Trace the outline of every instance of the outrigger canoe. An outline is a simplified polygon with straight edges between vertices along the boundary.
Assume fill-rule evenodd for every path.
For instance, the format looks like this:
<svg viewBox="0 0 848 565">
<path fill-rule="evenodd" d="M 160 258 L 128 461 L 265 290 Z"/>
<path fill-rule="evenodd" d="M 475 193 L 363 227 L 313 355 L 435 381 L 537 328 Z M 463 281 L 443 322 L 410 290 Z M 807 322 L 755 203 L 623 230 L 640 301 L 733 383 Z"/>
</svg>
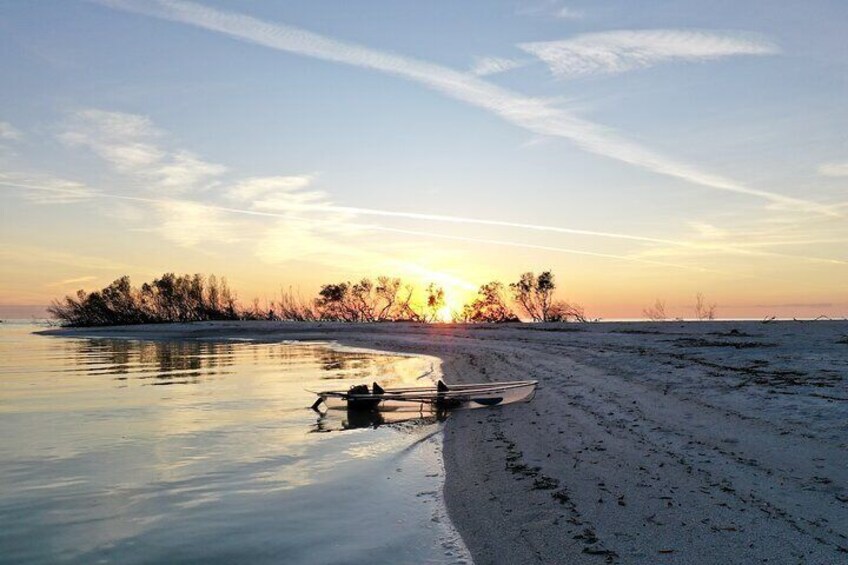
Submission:
<svg viewBox="0 0 848 565">
<path fill-rule="evenodd" d="M 384 389 L 375 382 L 369 391 L 368 385 L 358 385 L 346 390 L 316 392 L 318 398 L 311 408 L 317 410 L 322 402 L 329 408 L 345 408 L 349 410 L 390 411 L 415 409 L 422 410 L 426 408 L 438 410 L 449 409 L 470 409 L 531 401 L 535 395 L 537 381 L 531 380 L 494 383 L 455 385 L 447 386 L 440 379 L 436 386 L 423 387 L 389 388 Z"/>
</svg>

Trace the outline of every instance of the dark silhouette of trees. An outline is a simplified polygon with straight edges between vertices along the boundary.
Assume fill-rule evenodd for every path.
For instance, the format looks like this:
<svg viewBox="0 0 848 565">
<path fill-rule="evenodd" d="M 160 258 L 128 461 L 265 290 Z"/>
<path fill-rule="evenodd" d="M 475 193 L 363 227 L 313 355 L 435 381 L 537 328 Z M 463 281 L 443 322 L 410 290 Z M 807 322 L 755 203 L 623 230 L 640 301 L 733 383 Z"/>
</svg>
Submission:
<svg viewBox="0 0 848 565">
<path fill-rule="evenodd" d="M 212 320 L 233 320 L 243 318 L 235 298 L 224 279 L 219 280 L 212 275 L 207 281 L 202 275 L 178 275 L 167 273 L 150 283 L 145 283 L 139 288 L 132 287 L 129 277 L 121 277 L 102 290 L 88 293 L 80 289 L 75 296 L 68 296 L 60 301 L 54 301 L 48 308 L 49 313 L 67 325 L 76 326 L 96 326 Z"/>
<path fill-rule="evenodd" d="M 445 306 L 445 300 L 444 289 L 434 283 L 430 283 L 426 289 L 426 296 L 425 305 L 420 320 L 426 323 L 432 323 L 438 320 L 439 311 Z"/>
<path fill-rule="evenodd" d="M 700 321 L 707 320 L 714 320 L 717 307 L 717 304 L 707 304 L 704 296 L 700 291 L 696 295 L 696 303 L 694 308 L 695 312 L 695 318 Z"/>
<path fill-rule="evenodd" d="M 572 321 L 581 322 L 588 322 L 589 320 L 585 313 L 584 307 L 578 304 L 574 304 L 564 301 L 555 301 L 552 305 L 549 311 L 547 321 L 552 322 L 568 322 Z"/>
<path fill-rule="evenodd" d="M 347 281 L 322 285 L 315 299 L 306 299 L 291 290 L 281 292 L 280 301 L 261 304 L 257 298 L 245 308 L 241 306 L 225 280 L 213 276 L 167 274 L 134 288 L 127 276 L 119 278 L 105 288 L 87 293 L 83 290 L 52 303 L 47 310 L 65 326 L 100 326 L 154 323 L 236 320 L 333 321 L 363 323 L 397 321 L 436 323 L 446 303 L 445 290 L 434 283 L 429 284 L 420 298 L 414 301 L 415 288 L 395 277 L 381 276 L 375 280 L 364 278 L 354 283 Z M 587 321 L 581 306 L 553 300 L 554 276 L 549 270 L 537 276 L 526 272 L 510 289 L 517 305 L 535 321 Z M 493 281 L 481 286 L 476 297 L 453 316 L 454 322 L 477 323 L 499 323 L 520 321 L 511 307 L 502 283 Z M 708 315 L 712 312 L 713 306 L 705 309 Z"/>
<path fill-rule="evenodd" d="M 475 299 L 464 306 L 459 316 L 455 321 L 466 323 L 497 323 L 516 322 L 520 321 L 509 306 L 505 297 L 503 284 L 496 280 L 481 286 Z"/>
<path fill-rule="evenodd" d="M 551 271 L 544 271 L 537 276 L 532 272 L 523 273 L 518 281 L 509 285 L 513 299 L 533 322 L 565 322 L 573 320 L 580 322 L 587 321 L 583 307 L 577 304 L 554 300 L 554 293 L 556 289 L 555 276 Z"/>
<path fill-rule="evenodd" d="M 513 299 L 534 322 L 542 322 L 551 321 L 549 317 L 553 301 L 553 294 L 556 287 L 553 273 L 549 271 L 544 271 L 537 276 L 532 272 L 523 273 L 518 281 L 509 285 Z"/>
<path fill-rule="evenodd" d="M 319 296 L 315 302 L 315 311 L 317 319 L 329 321 L 368 322 L 399 321 L 433 321 L 436 312 L 444 303 L 444 291 L 432 284 L 427 288 L 426 305 L 421 313 L 416 311 L 411 304 L 414 288 L 410 285 L 402 286 L 401 279 L 382 276 L 377 279 L 376 285 L 367 277 L 354 284 L 347 282 L 324 285 L 319 292 Z"/>
<path fill-rule="evenodd" d="M 350 293 L 350 283 L 346 282 L 324 285 L 319 292 L 319 296 L 315 302 L 321 319 L 329 320 L 348 321 L 357 321 Z"/>
<path fill-rule="evenodd" d="M 392 278 L 385 276 L 380 276 L 377 280 L 375 291 L 377 302 L 382 302 L 382 307 L 375 309 L 376 313 L 375 321 L 382 321 L 387 320 L 398 302 L 400 297 L 399 295 L 401 288 L 401 278 Z M 409 293 L 411 299 L 411 290 Z"/>
<path fill-rule="evenodd" d="M 648 320 L 655 321 L 664 321 L 667 319 L 666 308 L 665 302 L 659 299 L 657 299 L 654 305 L 643 310 L 645 316 Z"/>
<path fill-rule="evenodd" d="M 272 302 L 272 308 L 276 319 L 291 321 L 305 322 L 316 321 L 320 318 L 320 314 L 314 301 L 304 299 L 299 293 L 296 294 L 290 287 L 287 291 L 283 290 L 281 293 L 281 299 L 275 306 Z"/>
</svg>

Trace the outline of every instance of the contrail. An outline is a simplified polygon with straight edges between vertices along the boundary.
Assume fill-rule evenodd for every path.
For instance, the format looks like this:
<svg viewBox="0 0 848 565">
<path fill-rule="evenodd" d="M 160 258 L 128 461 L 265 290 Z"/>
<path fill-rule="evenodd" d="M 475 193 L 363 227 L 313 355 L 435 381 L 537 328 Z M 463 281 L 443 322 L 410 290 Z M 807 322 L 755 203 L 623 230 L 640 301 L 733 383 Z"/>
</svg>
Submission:
<svg viewBox="0 0 848 565">
<path fill-rule="evenodd" d="M 294 210 L 309 211 L 322 211 L 402 218 L 450 223 L 473 224 L 515 228 L 538 231 L 611 238 L 688 247 L 688 243 L 665 239 L 616 233 L 534 224 L 445 215 L 395 211 L 355 207 L 330 205 L 297 205 L 290 208 Z"/>
<path fill-rule="evenodd" d="M 305 212 L 332 212 L 414 219 L 418 220 L 465 224 L 475 224 L 578 235 L 583 235 L 666 245 L 701 251 L 719 251 L 744 255 L 785 257 L 832 264 L 848 264 L 844 261 L 817 257 L 802 257 L 772 252 L 759 251 L 749 248 L 767 246 L 769 243 L 726 244 L 722 245 L 699 243 L 617 233 L 534 224 L 446 215 L 396 211 L 333 205 L 329 204 L 309 205 L 294 204 L 286 206 L 286 210 Z"/>
<path fill-rule="evenodd" d="M 584 150 L 624 162 L 650 171 L 714 189 L 757 197 L 779 205 L 841 218 L 845 214 L 835 207 L 754 188 L 732 179 L 706 172 L 643 147 L 620 136 L 611 129 L 585 120 L 542 99 L 519 94 L 486 81 L 477 76 L 425 61 L 340 41 L 284 24 L 277 24 L 236 13 L 219 10 L 188 1 L 168 0 L 142 4 L 131 0 L 95 0 L 100 4 L 153 17 L 182 23 L 224 34 L 237 39 L 282 51 L 373 70 L 410 80 L 450 97 L 491 112 L 512 124 L 537 134 L 568 139 Z"/>
<path fill-rule="evenodd" d="M 572 254 L 619 260 L 640 263 L 704 272 L 718 272 L 711 269 L 636 258 L 627 256 L 594 252 L 549 246 L 499 240 L 476 238 L 410 230 L 365 224 L 360 227 L 382 231 L 412 235 L 461 241 L 467 242 L 534 249 L 561 253 Z"/>
<path fill-rule="evenodd" d="M 664 244 L 696 250 L 719 251 L 754 256 L 772 256 L 827 264 L 848 265 L 848 261 L 828 258 L 794 255 L 748 249 L 756 243 L 718 246 L 622 234 L 502 221 L 429 214 L 423 214 L 329 205 L 315 206 L 298 206 L 290 208 L 306 212 L 339 212 L 459 223 L 466 223 L 510 227 L 573 234 L 587 235 Z M 587 255 L 655 265 L 703 271 L 712 270 L 630 256 L 600 253 L 571 249 L 499 240 L 490 240 L 389 227 L 372 224 L 340 223 L 335 221 L 300 217 L 274 212 L 226 207 L 190 201 L 194 204 L 212 210 L 236 214 L 287 219 L 293 221 L 326 225 L 342 225 L 359 228 L 437 238 L 544 250 L 581 255 Z M 168 204 L 176 201 L 170 200 L 112 194 L 86 189 L 67 189 L 4 181 L 0 179 L 0 185 L 85 197 L 100 196 L 105 198 L 126 200 L 154 204 Z"/>
<path fill-rule="evenodd" d="M 619 260 L 703 272 L 712 270 L 704 268 L 613 254 L 599 253 L 581 250 L 499 240 L 473 238 L 432 232 L 409 230 L 378 225 L 299 217 L 281 213 L 251 210 L 199 203 L 192 201 L 192 203 L 210 210 L 234 214 L 283 219 L 291 221 L 323 225 L 340 226 L 434 238 L 485 244 L 543 250 L 547 251 Z M 87 196 L 154 204 L 170 204 L 175 200 L 113 194 L 104 192 L 86 193 Z M 79 195 L 82 191 L 20 183 L 14 183 L 0 180 L 0 185 L 11 187 L 50 192 Z"/>
</svg>

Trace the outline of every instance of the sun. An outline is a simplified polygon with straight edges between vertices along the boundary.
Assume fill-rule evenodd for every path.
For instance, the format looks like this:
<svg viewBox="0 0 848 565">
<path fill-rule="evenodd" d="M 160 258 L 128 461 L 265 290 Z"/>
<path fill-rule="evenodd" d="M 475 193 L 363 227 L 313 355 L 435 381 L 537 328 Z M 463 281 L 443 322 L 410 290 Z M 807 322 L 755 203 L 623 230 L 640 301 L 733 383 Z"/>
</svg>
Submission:
<svg viewBox="0 0 848 565">
<path fill-rule="evenodd" d="M 451 306 L 445 305 L 436 312 L 437 321 L 445 323 L 452 321 L 452 312 Z"/>
<path fill-rule="evenodd" d="M 463 299 L 465 293 L 458 289 L 452 289 L 452 292 L 446 292 L 445 303 L 436 313 L 436 319 L 438 322 L 447 323 L 452 322 L 454 318 L 454 314 L 461 311 L 464 303 Z"/>
</svg>

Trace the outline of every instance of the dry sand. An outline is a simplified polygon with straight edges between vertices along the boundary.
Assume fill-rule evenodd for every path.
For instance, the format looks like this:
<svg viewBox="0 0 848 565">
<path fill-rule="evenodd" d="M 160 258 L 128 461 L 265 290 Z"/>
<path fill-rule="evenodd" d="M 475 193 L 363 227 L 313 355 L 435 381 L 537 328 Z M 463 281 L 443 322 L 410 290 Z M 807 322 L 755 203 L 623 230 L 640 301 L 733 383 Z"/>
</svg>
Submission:
<svg viewBox="0 0 848 565">
<path fill-rule="evenodd" d="M 59 331 L 64 334 L 159 338 L 246 338 L 274 341 L 286 339 L 332 340 L 347 345 L 438 356 L 448 383 L 533 378 L 541 382 L 533 403 L 452 413 L 445 428 L 446 501 L 450 516 L 477 563 L 848 563 L 848 322 L 805 322 L 604 323 L 555 325 L 467 326 L 296 324 L 261 322 L 216 323 Z"/>
</svg>

